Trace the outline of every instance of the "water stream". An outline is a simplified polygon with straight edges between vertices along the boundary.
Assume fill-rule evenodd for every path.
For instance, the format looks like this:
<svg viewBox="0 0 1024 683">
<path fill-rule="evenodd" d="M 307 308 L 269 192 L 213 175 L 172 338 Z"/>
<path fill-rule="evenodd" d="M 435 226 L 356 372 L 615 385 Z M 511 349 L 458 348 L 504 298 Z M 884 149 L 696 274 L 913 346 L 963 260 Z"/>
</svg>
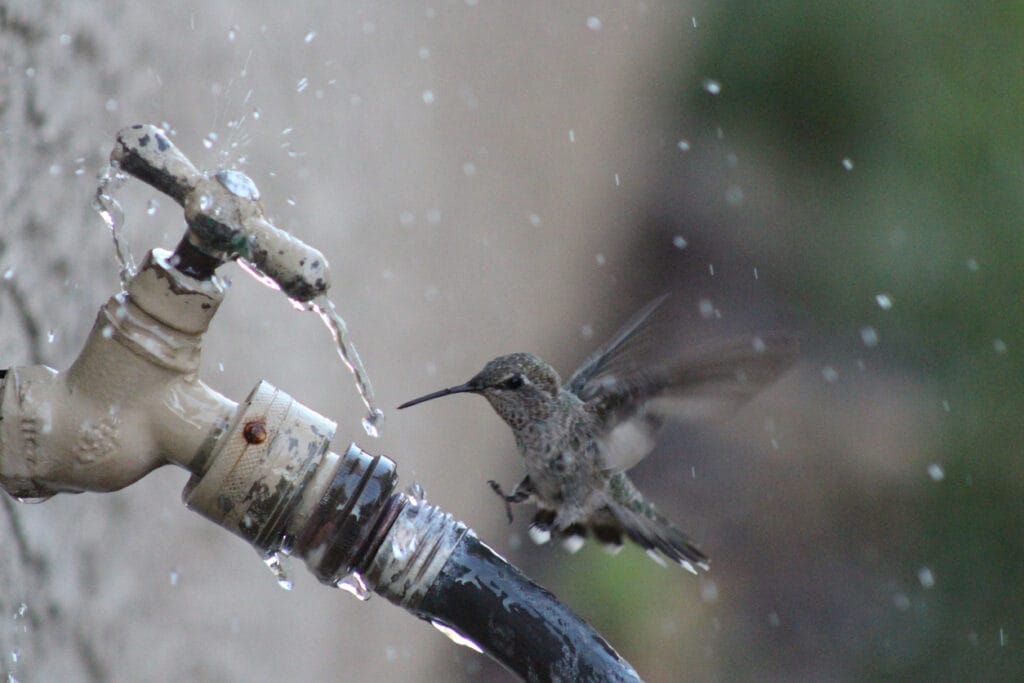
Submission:
<svg viewBox="0 0 1024 683">
<path fill-rule="evenodd" d="M 97 190 L 91 206 L 97 211 L 110 231 L 115 249 L 115 257 L 118 263 L 121 288 L 126 289 L 128 282 L 136 271 L 136 265 L 123 233 L 125 222 L 123 209 L 113 195 L 126 181 L 128 176 L 120 170 L 116 162 L 111 162 L 99 173 Z"/>
<path fill-rule="evenodd" d="M 358 352 L 349 338 L 347 327 L 344 320 L 337 312 L 332 301 L 325 295 L 320 295 L 311 301 L 300 305 L 305 309 L 317 313 L 332 335 L 340 359 L 352 375 L 357 392 L 368 412 L 362 421 L 362 425 L 367 434 L 372 437 L 379 437 L 385 414 L 376 404 L 371 384 Z"/>
</svg>

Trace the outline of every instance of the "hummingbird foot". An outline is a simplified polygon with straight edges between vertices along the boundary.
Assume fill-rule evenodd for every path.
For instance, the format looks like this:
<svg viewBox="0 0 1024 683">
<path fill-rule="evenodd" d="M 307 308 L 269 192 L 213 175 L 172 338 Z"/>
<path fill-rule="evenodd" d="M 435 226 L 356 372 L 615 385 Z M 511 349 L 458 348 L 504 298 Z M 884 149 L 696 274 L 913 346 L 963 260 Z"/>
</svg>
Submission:
<svg viewBox="0 0 1024 683">
<path fill-rule="evenodd" d="M 494 480 L 489 480 L 488 483 L 494 492 L 503 499 L 509 524 L 513 522 L 512 504 L 517 504 L 525 501 L 533 494 L 532 484 L 527 476 L 519 483 L 511 494 L 506 494 L 500 485 Z"/>
</svg>

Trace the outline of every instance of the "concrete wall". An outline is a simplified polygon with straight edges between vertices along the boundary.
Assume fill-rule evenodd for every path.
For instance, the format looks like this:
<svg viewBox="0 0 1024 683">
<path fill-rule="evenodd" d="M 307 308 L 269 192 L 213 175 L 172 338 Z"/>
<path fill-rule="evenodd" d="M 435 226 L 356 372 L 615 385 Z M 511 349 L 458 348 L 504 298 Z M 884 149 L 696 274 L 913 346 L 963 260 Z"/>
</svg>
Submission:
<svg viewBox="0 0 1024 683">
<path fill-rule="evenodd" d="M 386 409 L 425 391 L 464 380 L 489 358 L 501 352 L 550 349 L 562 369 L 579 358 L 584 325 L 606 332 L 605 313 L 626 311 L 614 294 L 631 272 L 618 247 L 631 235 L 618 227 L 643 184 L 635 139 L 648 126 L 642 94 L 652 86 L 663 26 L 680 26 L 689 16 L 677 3 L 374 2 L 72 3 L 7 0 L 0 6 L 0 272 L 12 271 L 0 284 L 0 366 L 42 362 L 64 369 L 76 355 L 98 307 L 118 286 L 109 237 L 89 203 L 116 129 L 136 122 L 166 123 L 181 148 L 202 166 L 236 164 L 255 179 L 275 220 L 326 253 L 334 268 L 334 294 Z M 184 509 L 178 497 L 187 475 L 169 468 L 120 493 L 59 497 L 41 506 L 23 506 L 4 498 L 0 513 L 0 669 L 21 681 L 243 681 L 414 680 L 481 675 L 482 660 L 380 599 L 363 604 L 319 586 L 297 566 L 295 591 L 283 592 L 247 546 Z M 419 480 L 430 496 L 504 548 L 510 538 L 485 479 L 518 480 L 511 438 L 482 402 L 462 397 L 399 415 L 391 409 L 383 438 L 373 442 L 359 429 L 360 406 L 318 320 L 295 313 L 283 299 L 231 268 L 234 287 L 207 339 L 205 380 L 238 400 L 262 377 L 339 422 L 338 450 L 350 439 L 396 458 L 404 481 Z M 181 217 L 170 200 L 131 184 L 123 193 L 130 242 L 137 258 L 152 246 L 172 247 L 182 232 Z M 159 203 L 153 216 L 144 211 L 151 198 Z"/>
</svg>

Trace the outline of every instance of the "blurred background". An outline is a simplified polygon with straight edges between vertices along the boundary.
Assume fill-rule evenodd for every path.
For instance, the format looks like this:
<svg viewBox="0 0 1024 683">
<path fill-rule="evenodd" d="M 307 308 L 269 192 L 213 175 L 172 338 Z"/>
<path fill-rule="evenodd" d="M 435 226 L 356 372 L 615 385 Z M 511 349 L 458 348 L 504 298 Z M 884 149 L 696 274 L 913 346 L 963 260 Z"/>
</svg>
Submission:
<svg viewBox="0 0 1024 683">
<path fill-rule="evenodd" d="M 807 341 L 799 366 L 728 422 L 672 425 L 653 454 L 633 471 L 636 483 L 712 557 L 712 572 L 697 578 L 655 564 L 633 547 L 614 558 L 589 545 L 577 555 L 526 541 L 527 507 L 510 527 L 486 479 L 512 486 L 522 475 L 511 434 L 483 401 L 462 395 L 389 416 L 381 440 L 363 435 L 357 397 L 320 324 L 231 266 L 232 290 L 208 336 L 203 379 L 238 401 L 263 377 L 339 423 L 335 451 L 351 440 L 396 459 L 404 483 L 413 482 L 595 625 L 648 681 L 1019 680 L 1024 677 L 1024 381 L 1022 184 L 1024 180 L 1024 9 L 1014 3 L 968 9 L 954 2 L 498 2 L 483 0 L 292 2 L 67 3 L 0 0 L 0 365 L 69 365 L 118 278 L 109 237 L 89 202 L 117 129 L 136 122 L 161 123 L 198 165 L 239 167 L 255 180 L 273 219 L 325 253 L 334 268 L 333 293 L 385 407 L 465 379 L 498 353 L 533 350 L 567 374 L 647 298 L 671 290 L 681 330 L 699 336 L 770 329 L 796 329 Z M 496 666 L 379 599 L 364 604 L 320 586 L 297 565 L 293 592 L 282 591 L 249 547 L 181 506 L 185 472 L 166 467 L 118 494 L 60 496 L 43 505 L 0 505 L 0 669 L 13 681 L 509 680 Z M 133 253 L 177 243 L 184 226 L 172 201 L 131 183 L 121 193 Z"/>
</svg>

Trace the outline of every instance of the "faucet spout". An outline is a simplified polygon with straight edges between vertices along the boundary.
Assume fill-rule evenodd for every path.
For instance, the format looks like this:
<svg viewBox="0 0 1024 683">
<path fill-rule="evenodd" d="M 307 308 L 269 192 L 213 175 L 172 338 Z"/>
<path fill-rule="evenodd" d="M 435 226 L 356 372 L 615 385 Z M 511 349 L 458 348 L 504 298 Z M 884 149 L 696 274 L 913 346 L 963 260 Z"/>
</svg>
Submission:
<svg viewBox="0 0 1024 683">
<path fill-rule="evenodd" d="M 112 491 L 128 486 L 158 467 L 171 461 L 188 468 L 204 442 L 222 426 L 234 411 L 236 405 L 198 380 L 202 336 L 223 297 L 224 287 L 218 280 L 196 281 L 178 272 L 168 263 L 169 252 L 154 249 L 126 291 L 111 297 L 101 309 L 82 351 L 69 370 L 62 373 L 45 366 L 10 368 L 4 378 L 0 400 L 0 485 L 17 498 L 45 498 L 59 492 Z"/>
</svg>

